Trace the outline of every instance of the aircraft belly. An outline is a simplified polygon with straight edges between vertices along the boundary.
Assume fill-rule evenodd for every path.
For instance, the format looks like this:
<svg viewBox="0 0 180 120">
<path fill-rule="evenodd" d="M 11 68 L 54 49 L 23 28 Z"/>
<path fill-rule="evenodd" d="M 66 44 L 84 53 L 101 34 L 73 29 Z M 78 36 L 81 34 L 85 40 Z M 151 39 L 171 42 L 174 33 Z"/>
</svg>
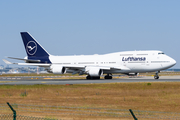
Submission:
<svg viewBox="0 0 180 120">
<path fill-rule="evenodd" d="M 125 73 L 130 72 L 130 70 L 126 71 L 128 70 L 103 70 L 104 75 L 105 74 L 110 73 Z"/>
</svg>

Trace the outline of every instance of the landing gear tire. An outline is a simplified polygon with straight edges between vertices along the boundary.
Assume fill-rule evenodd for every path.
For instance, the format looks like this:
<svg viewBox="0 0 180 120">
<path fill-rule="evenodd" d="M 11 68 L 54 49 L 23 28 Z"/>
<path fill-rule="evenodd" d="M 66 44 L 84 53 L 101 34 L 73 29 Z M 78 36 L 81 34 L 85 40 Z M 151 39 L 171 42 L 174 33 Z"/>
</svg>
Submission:
<svg viewBox="0 0 180 120">
<path fill-rule="evenodd" d="M 105 76 L 104 79 L 112 79 L 112 75 L 111 77 L 109 74 Z"/>
<path fill-rule="evenodd" d="M 89 75 L 85 78 L 89 80 L 90 78 L 91 80 L 91 75 L 90 77 Z"/>
<path fill-rule="evenodd" d="M 155 75 L 154 74 L 154 79 L 159 79 L 159 77 L 158 73 L 160 73 L 160 71 L 157 71 Z"/>
<path fill-rule="evenodd" d="M 154 76 L 154 79 L 159 79 L 159 76 Z"/>
</svg>

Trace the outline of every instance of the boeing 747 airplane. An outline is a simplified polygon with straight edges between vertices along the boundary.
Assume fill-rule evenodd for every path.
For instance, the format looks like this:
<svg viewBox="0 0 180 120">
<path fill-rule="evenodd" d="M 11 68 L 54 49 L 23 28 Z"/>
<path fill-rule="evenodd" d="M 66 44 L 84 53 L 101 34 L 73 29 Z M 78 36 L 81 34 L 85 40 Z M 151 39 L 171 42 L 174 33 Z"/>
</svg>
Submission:
<svg viewBox="0 0 180 120">
<path fill-rule="evenodd" d="M 22 60 L 26 62 L 24 63 L 12 63 L 4 59 L 3 59 L 6 64 L 28 65 L 35 66 L 44 67 L 48 72 L 56 74 L 62 74 L 69 73 L 83 75 L 83 74 L 87 74 L 86 80 L 87 79 L 100 79 L 101 75 L 106 74 L 104 78 L 107 79 L 112 79 L 112 74 L 115 73 L 121 73 L 129 75 L 136 75 L 141 72 L 152 72 L 156 71 L 156 73 L 154 77 L 155 79 L 159 79 L 159 77 L 158 73 L 162 70 L 168 69 L 176 64 L 176 61 L 170 57 L 166 55 L 161 51 L 152 50 L 150 51 L 131 51 L 119 52 L 101 55 L 85 55 L 63 56 L 55 56 L 48 53 L 28 32 L 21 32 L 21 35 L 27 55 L 28 56 L 23 59 L 19 58 L 8 57 L 12 59 Z"/>
</svg>

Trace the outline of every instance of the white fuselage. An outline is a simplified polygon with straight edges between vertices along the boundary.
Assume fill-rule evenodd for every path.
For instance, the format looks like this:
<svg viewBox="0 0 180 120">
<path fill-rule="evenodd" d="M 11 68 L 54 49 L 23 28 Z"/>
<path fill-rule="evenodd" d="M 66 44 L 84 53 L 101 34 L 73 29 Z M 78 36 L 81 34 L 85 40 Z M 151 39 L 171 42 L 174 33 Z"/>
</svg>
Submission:
<svg viewBox="0 0 180 120">
<path fill-rule="evenodd" d="M 72 66 L 97 67 L 104 68 L 108 67 L 115 68 L 121 68 L 119 69 L 114 69 L 108 70 L 104 69 L 103 72 L 104 73 L 128 73 L 135 72 L 133 73 L 143 72 L 147 72 L 158 71 L 170 68 L 176 64 L 176 61 L 170 57 L 166 55 L 161 51 L 127 51 L 125 52 L 119 52 L 101 55 L 89 55 L 61 56 L 54 56 L 50 55 L 49 58 L 53 66 L 54 65 L 68 66 Z M 71 69 L 69 72 L 73 72 Z"/>
</svg>

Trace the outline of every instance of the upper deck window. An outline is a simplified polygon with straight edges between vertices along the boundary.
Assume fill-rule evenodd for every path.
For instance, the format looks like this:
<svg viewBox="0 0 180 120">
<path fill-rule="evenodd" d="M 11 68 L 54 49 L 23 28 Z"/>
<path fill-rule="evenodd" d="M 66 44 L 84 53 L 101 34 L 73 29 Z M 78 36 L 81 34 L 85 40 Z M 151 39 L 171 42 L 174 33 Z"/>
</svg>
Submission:
<svg viewBox="0 0 180 120">
<path fill-rule="evenodd" d="M 120 54 L 120 56 L 133 56 L 133 54 Z"/>
<path fill-rule="evenodd" d="M 136 54 L 142 56 L 147 55 L 149 54 Z"/>
<path fill-rule="evenodd" d="M 160 53 L 158 53 L 158 55 L 162 54 L 166 54 L 162 52 Z"/>
</svg>

